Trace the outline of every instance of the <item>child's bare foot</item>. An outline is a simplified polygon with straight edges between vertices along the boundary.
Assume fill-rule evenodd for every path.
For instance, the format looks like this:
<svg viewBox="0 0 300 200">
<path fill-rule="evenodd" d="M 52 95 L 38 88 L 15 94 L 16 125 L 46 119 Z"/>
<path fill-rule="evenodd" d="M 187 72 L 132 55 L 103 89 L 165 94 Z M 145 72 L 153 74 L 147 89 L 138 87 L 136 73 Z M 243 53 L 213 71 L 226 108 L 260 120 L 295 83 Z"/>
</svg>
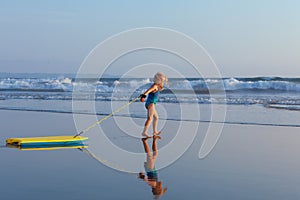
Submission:
<svg viewBox="0 0 300 200">
<path fill-rule="evenodd" d="M 151 138 L 151 136 L 146 133 L 142 133 L 142 136 L 147 138 Z"/>
<path fill-rule="evenodd" d="M 161 139 L 161 137 L 157 135 L 154 135 L 153 138 L 154 140 Z"/>
<path fill-rule="evenodd" d="M 159 132 L 154 132 L 153 135 L 160 135 L 161 133 L 161 131 L 157 131 Z"/>
</svg>

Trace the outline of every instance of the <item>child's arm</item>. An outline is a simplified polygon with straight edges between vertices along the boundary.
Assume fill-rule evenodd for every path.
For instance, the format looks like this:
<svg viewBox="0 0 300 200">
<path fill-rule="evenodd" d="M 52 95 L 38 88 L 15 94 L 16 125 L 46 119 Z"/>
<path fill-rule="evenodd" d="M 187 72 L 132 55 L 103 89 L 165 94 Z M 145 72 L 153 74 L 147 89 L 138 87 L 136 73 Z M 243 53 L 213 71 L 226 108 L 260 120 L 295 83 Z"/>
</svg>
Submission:
<svg viewBox="0 0 300 200">
<path fill-rule="evenodd" d="M 152 85 L 145 93 L 144 91 L 144 95 L 146 95 L 146 96 L 150 93 L 155 91 L 155 93 L 158 89 L 157 85 L 153 84 L 155 85 Z"/>
<path fill-rule="evenodd" d="M 152 87 L 150 87 L 147 91 L 140 95 L 141 101 L 144 102 L 144 100 L 149 93 L 153 92 L 158 90 L 157 85 L 153 84 L 155 85 L 152 85 Z"/>
</svg>

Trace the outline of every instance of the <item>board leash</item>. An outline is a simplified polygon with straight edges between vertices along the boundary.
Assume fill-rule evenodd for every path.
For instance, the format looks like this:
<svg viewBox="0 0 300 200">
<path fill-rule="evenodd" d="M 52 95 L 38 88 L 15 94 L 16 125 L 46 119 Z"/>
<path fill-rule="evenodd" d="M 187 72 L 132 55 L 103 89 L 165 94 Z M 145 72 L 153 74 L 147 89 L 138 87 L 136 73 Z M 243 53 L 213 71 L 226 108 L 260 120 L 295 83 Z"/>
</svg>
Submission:
<svg viewBox="0 0 300 200">
<path fill-rule="evenodd" d="M 107 119 L 111 117 L 125 108 L 131 104 L 137 101 L 140 97 L 140 96 L 132 100 L 122 106 L 114 111 L 112 113 L 97 121 L 93 124 L 89 126 L 75 135 L 74 138 L 79 136 L 87 132 L 91 129 L 98 125 Z"/>
</svg>

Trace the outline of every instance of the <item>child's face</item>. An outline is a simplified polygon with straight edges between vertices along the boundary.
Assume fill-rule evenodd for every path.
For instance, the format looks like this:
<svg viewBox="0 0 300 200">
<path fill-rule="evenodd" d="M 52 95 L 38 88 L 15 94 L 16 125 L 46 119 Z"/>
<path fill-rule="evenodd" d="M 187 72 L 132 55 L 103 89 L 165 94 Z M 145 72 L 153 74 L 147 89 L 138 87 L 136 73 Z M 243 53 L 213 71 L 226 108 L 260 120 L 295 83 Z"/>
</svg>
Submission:
<svg viewBox="0 0 300 200">
<path fill-rule="evenodd" d="M 161 90 L 164 88 L 164 82 L 163 82 L 159 84 L 158 85 Z"/>
</svg>

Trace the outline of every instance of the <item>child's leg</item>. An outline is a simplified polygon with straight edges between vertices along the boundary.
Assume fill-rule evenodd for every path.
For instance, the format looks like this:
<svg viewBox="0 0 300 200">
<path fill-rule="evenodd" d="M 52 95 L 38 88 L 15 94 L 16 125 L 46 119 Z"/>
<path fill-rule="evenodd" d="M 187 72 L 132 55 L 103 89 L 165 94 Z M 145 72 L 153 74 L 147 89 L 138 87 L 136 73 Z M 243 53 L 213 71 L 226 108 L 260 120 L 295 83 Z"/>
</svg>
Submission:
<svg viewBox="0 0 300 200">
<path fill-rule="evenodd" d="M 151 153 L 150 150 L 149 146 L 147 142 L 147 139 L 149 138 L 143 138 L 142 140 L 145 152 L 147 153 Z"/>
<path fill-rule="evenodd" d="M 157 144 L 157 139 L 161 139 L 161 137 L 156 135 L 153 136 L 153 141 L 152 146 L 153 154 L 152 158 L 153 158 L 152 160 L 154 163 L 158 155 Z"/>
<path fill-rule="evenodd" d="M 154 105 L 153 103 L 149 105 L 147 109 L 147 112 L 148 116 L 147 114 L 147 119 L 145 123 L 144 129 L 142 135 L 147 137 L 151 137 L 148 135 L 148 130 L 152 121 L 153 117 L 153 111 Z"/>
<path fill-rule="evenodd" d="M 156 135 L 160 134 L 162 132 L 159 131 L 158 133 L 157 129 L 158 121 L 159 118 L 157 112 L 155 108 L 155 106 L 153 106 L 153 111 L 154 109 L 153 114 L 153 134 Z"/>
<path fill-rule="evenodd" d="M 153 153 L 156 152 L 157 152 L 157 139 L 161 139 L 161 137 L 159 136 L 153 136 L 153 140 L 152 147 Z"/>
</svg>

